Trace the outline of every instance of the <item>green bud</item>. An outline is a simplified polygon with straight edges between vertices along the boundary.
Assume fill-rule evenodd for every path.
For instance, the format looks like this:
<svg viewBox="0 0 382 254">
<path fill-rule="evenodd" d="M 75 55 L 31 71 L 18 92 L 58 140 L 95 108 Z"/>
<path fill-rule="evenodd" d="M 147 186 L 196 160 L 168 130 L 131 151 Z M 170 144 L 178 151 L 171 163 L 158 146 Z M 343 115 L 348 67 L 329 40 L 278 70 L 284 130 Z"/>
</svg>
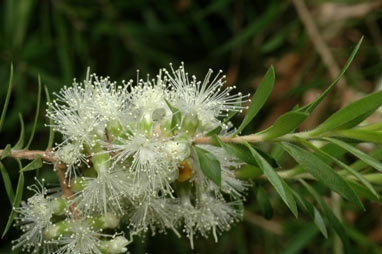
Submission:
<svg viewBox="0 0 382 254">
<path fill-rule="evenodd" d="M 119 121 L 115 120 L 111 121 L 110 120 L 107 124 L 107 133 L 114 139 L 116 137 L 120 136 L 120 135 L 122 131 L 122 127 Z"/>
<path fill-rule="evenodd" d="M 80 177 L 79 177 L 75 179 L 71 179 L 70 183 L 70 187 L 73 192 L 77 192 L 82 191 L 85 187 L 86 186 L 85 183 L 84 178 Z"/>
<path fill-rule="evenodd" d="M 99 247 L 101 249 L 102 253 L 115 254 L 125 253 L 127 250 L 126 246 L 130 243 L 129 242 L 125 237 L 121 236 L 118 236 L 108 241 L 106 240 L 104 240 L 102 241 Z"/>
<path fill-rule="evenodd" d="M 61 235 L 68 235 L 72 232 L 69 230 L 71 226 L 71 223 L 67 221 L 62 221 L 46 228 L 43 233 L 45 239 L 48 240 L 55 239 L 59 237 Z"/>
<path fill-rule="evenodd" d="M 93 168 L 95 167 L 88 167 L 90 168 L 86 168 L 83 172 L 83 175 L 86 177 L 95 178 L 97 177 L 97 173 L 95 169 Z"/>
<path fill-rule="evenodd" d="M 108 228 L 112 229 L 118 227 L 120 222 L 120 220 L 118 217 L 111 213 L 106 213 L 106 214 L 102 216 L 92 217 L 89 222 L 90 225 L 96 229 L 104 229 Z"/>
<path fill-rule="evenodd" d="M 53 208 L 53 214 L 58 215 L 62 215 L 67 207 L 67 205 L 66 201 L 62 198 L 56 198 L 50 202 Z"/>
<path fill-rule="evenodd" d="M 182 126 L 181 127 L 182 131 L 190 135 L 194 134 L 196 131 L 199 125 L 199 121 L 197 115 L 192 113 L 187 113 L 184 117 L 182 122 Z"/>
</svg>

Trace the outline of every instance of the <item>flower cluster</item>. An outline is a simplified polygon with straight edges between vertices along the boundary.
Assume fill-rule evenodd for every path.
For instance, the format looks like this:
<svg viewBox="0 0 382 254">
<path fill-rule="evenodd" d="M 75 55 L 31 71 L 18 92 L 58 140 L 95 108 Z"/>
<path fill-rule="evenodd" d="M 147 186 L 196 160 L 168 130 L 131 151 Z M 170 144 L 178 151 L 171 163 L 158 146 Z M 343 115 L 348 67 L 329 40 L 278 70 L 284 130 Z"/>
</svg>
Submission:
<svg viewBox="0 0 382 254">
<path fill-rule="evenodd" d="M 73 218 L 68 211 L 65 220 L 51 220 L 53 212 L 45 193 L 38 193 L 31 198 L 39 201 L 33 202 L 28 200 L 28 210 L 23 207 L 21 214 L 27 220 L 32 220 L 33 229 L 25 228 L 26 233 L 17 241 L 16 248 L 27 242 L 38 251 L 38 247 L 46 243 L 49 249 L 46 253 L 123 253 L 128 242 L 120 233 L 112 236 L 102 233 L 103 228 L 117 228 L 121 223 L 128 225 L 125 229 L 130 235 L 143 234 L 150 231 L 153 235 L 171 230 L 180 237 L 183 232 L 189 239 L 192 247 L 196 236 L 208 237 L 212 235 L 216 241 L 219 234 L 230 229 L 231 225 L 242 218 L 242 203 L 248 184 L 235 178 L 235 169 L 241 165 L 239 161 L 226 153 L 221 147 L 205 144 L 192 144 L 195 138 L 205 136 L 212 131 L 219 131 L 219 135 L 229 135 L 231 127 L 230 123 L 224 120 L 230 113 L 242 111 L 241 102 L 248 100 L 248 95 L 231 94 L 232 87 L 225 87 L 225 77 L 219 72 L 215 77 L 210 69 L 203 81 L 198 81 L 195 76 L 189 76 L 182 65 L 177 69 L 161 69 L 154 79 L 142 79 L 138 77 L 136 82 L 124 82 L 119 86 L 108 78 L 98 77 L 94 74 L 88 75 L 83 83 L 74 82 L 71 87 L 64 87 L 56 96 L 56 100 L 49 104 L 48 117 L 54 121 L 53 128 L 63 135 L 63 142 L 55 145 L 54 152 L 57 162 L 66 164 L 66 178 L 73 195 L 71 199 L 67 201 L 69 206 L 73 207 L 78 218 Z M 218 161 L 221 169 L 221 184 L 217 184 L 203 173 L 195 149 L 206 151 Z M 28 212 L 36 209 L 45 210 L 36 218 Z M 34 231 L 43 232 L 36 235 Z"/>
</svg>

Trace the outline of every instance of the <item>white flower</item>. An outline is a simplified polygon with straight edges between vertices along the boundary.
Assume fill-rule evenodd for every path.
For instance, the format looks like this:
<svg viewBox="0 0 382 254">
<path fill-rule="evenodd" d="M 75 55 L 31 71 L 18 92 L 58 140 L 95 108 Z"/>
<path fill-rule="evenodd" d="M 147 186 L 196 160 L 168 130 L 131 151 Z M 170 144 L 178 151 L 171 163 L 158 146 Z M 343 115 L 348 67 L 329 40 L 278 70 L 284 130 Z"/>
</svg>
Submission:
<svg viewBox="0 0 382 254">
<path fill-rule="evenodd" d="M 169 92 L 166 87 L 166 81 L 163 81 L 161 72 L 157 75 L 157 79 L 150 81 L 139 80 L 137 85 L 131 89 L 130 97 L 130 106 L 129 110 L 135 113 L 135 117 L 138 121 L 143 120 L 149 123 L 152 123 L 152 121 L 160 121 L 166 119 L 168 120 L 171 119 L 172 113 L 167 104 L 166 105 L 166 100 L 169 100 Z"/>
<path fill-rule="evenodd" d="M 83 178 L 84 189 L 74 194 L 73 197 L 72 203 L 76 204 L 76 209 L 83 215 L 89 215 L 105 214 L 109 212 L 116 214 L 123 214 L 123 208 L 121 204 L 123 198 L 127 196 L 127 190 L 126 181 L 127 177 L 124 171 L 118 170 L 111 171 L 110 168 L 108 171 L 99 173 L 96 178 Z"/>
<path fill-rule="evenodd" d="M 28 187 L 28 188 L 36 193 L 32 197 L 28 198 L 27 202 L 22 202 L 20 207 L 14 209 L 17 214 L 16 217 L 16 225 L 18 225 L 23 232 L 23 233 L 17 240 L 13 241 L 13 249 L 19 248 L 21 246 L 23 250 L 32 251 L 37 253 L 40 249 L 42 247 L 44 251 L 52 247 L 49 243 L 44 241 L 43 236 L 43 230 L 52 224 L 51 219 L 55 208 L 52 202 L 52 198 L 47 197 L 47 190 L 41 183 L 37 181 L 39 183 Z"/>
<path fill-rule="evenodd" d="M 173 92 L 175 104 L 175 107 L 179 109 L 182 112 L 183 116 L 187 114 L 196 115 L 200 121 L 200 125 L 204 131 L 208 131 L 220 125 L 224 127 L 222 123 L 218 119 L 218 117 L 225 117 L 229 111 L 240 111 L 244 108 L 236 103 L 247 100 L 248 95 L 243 95 L 240 93 L 234 95 L 230 95 L 230 92 L 236 87 L 228 87 L 224 88 L 225 82 L 225 76 L 220 76 L 221 71 L 210 81 L 213 72 L 210 68 L 203 81 L 204 82 L 197 81 L 196 77 L 192 76 L 190 81 L 189 74 L 185 71 L 183 63 L 177 70 L 174 70 L 170 63 L 172 74 L 165 70 L 164 70 L 174 90 Z"/>
<path fill-rule="evenodd" d="M 171 184 L 178 176 L 178 169 L 177 164 L 167 152 L 167 141 L 165 137 L 162 137 L 155 133 L 150 133 L 140 130 L 134 130 L 132 134 L 126 135 L 128 139 L 122 138 L 116 140 L 118 141 L 107 145 L 108 151 L 115 153 L 114 160 L 111 167 L 128 162 L 127 173 L 134 182 L 143 184 L 147 181 L 148 185 L 147 193 L 151 194 L 160 191 L 167 194 L 172 195 L 173 191 Z"/>
<path fill-rule="evenodd" d="M 149 196 L 135 204 L 130 208 L 128 212 L 129 216 L 129 225 L 131 230 L 138 233 L 142 232 L 146 232 L 150 229 L 153 236 L 157 232 L 161 233 L 165 232 L 167 228 L 171 229 L 180 237 L 179 233 L 175 230 L 176 217 L 174 217 L 175 207 L 173 203 L 168 199 L 160 197 L 155 197 Z"/>
<path fill-rule="evenodd" d="M 218 241 L 218 234 L 219 234 L 230 229 L 232 224 L 239 221 L 242 217 L 241 202 L 237 201 L 231 202 L 225 202 L 224 200 L 215 198 L 213 196 L 203 193 L 195 208 L 187 198 L 182 199 L 182 206 L 181 212 L 183 216 L 184 228 L 186 235 L 190 240 L 191 248 L 193 248 L 193 240 L 195 235 L 199 234 L 207 239 L 210 232 L 212 233 L 216 242 Z"/>
<path fill-rule="evenodd" d="M 54 254 L 102 254 L 101 249 L 100 251 L 99 247 L 101 243 L 100 237 L 107 237 L 111 238 L 111 235 L 103 234 L 98 231 L 89 225 L 88 221 L 84 220 L 77 220 L 69 224 L 71 225 L 68 229 L 68 234 L 59 237 L 58 241 L 61 246 L 60 248 L 56 250 Z"/>
</svg>

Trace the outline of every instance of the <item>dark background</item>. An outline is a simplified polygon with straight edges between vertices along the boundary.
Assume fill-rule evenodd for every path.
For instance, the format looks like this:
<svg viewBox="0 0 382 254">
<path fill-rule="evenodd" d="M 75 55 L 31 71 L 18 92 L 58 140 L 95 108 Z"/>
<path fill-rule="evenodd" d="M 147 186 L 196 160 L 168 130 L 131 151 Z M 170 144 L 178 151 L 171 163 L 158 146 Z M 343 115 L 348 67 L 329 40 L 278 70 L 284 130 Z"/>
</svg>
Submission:
<svg viewBox="0 0 382 254">
<path fill-rule="evenodd" d="M 206 1 L 196 0 L 153 1 L 137 0 L 100 0 L 96 1 L 74 0 L 1 0 L 0 7 L 0 101 L 1 108 L 5 97 L 12 62 L 14 67 L 14 74 L 12 95 L 4 127 L 1 133 L 0 148 L 17 142 L 20 130 L 18 112 L 23 115 L 26 127 L 26 140 L 31 131 L 36 103 L 38 74 L 50 92 L 58 91 L 63 85 L 70 85 L 74 77 L 82 81 L 88 66 L 99 75 L 108 76 L 118 82 L 136 77 L 136 69 L 140 69 L 142 76 L 149 72 L 153 77 L 160 68 L 167 67 L 171 61 L 176 66 L 184 61 L 188 72 L 202 79 L 209 68 L 216 70 L 222 69 L 227 75 L 227 84 L 238 86 L 238 91 L 254 93 L 259 80 L 272 63 L 276 70 L 276 81 L 274 91 L 261 113 L 245 131 L 249 133 L 269 126 L 275 118 L 295 105 L 308 102 L 334 79 L 329 70 L 332 66 L 325 65 L 312 42 L 318 38 L 309 36 L 292 1 L 273 0 L 269 1 L 225 0 Z M 381 89 L 382 59 L 382 1 L 343 0 L 338 1 L 312 0 L 308 1 L 309 16 L 313 19 L 335 62 L 341 68 L 355 45 L 361 37 L 365 37 L 359 52 L 345 76 L 345 81 L 306 122 L 302 129 L 309 129 L 342 105 L 376 89 Z M 232 230 L 222 236 L 217 244 L 211 240 L 197 239 L 195 253 L 333 253 L 333 231 L 327 240 L 313 227 L 310 219 L 302 215 L 297 221 L 285 207 L 269 185 L 264 185 L 272 200 L 275 215 L 271 221 L 265 221 L 259 214 L 253 192 L 249 191 L 246 207 L 249 212 L 242 223 L 235 225 Z M 351 236 L 354 253 L 381 253 L 382 229 L 381 208 L 375 204 L 366 202 L 367 211 L 363 212 L 344 204 L 344 218 Z M 129 246 L 130 253 L 191 253 L 187 238 L 179 239 L 170 231 L 167 235 L 149 236 Z M 47 121 L 45 117 L 45 97 L 43 96 L 36 133 L 31 149 L 44 149 L 48 140 L 48 128 L 43 126 Z M 2 182 L 0 188 L 0 229 L 4 228 L 11 208 Z M 0 253 L 10 253 L 10 243 L 20 232 L 13 228 L 1 242 Z M 15 189 L 17 182 L 17 164 L 9 158 L 4 161 Z M 48 164 L 38 173 L 45 176 L 51 183 L 55 181 Z M 26 184 L 32 183 L 35 172 L 28 172 L 26 176 Z M 237 116 L 233 121 L 239 123 L 242 116 Z M 26 190 L 24 199 L 30 194 Z"/>
</svg>

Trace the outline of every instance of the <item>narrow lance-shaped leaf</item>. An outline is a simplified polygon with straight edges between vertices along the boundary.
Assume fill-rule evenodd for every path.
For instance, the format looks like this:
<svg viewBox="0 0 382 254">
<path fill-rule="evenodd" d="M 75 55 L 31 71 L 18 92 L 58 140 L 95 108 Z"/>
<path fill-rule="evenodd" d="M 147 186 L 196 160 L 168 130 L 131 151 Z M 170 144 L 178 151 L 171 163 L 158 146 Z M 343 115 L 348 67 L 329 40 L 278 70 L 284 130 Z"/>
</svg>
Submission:
<svg viewBox="0 0 382 254">
<path fill-rule="evenodd" d="M 220 163 L 216 156 L 206 150 L 196 146 L 193 146 L 193 148 L 197 157 L 200 167 L 200 168 L 204 175 L 212 181 L 218 186 L 220 187 L 221 185 L 221 170 Z"/>
<path fill-rule="evenodd" d="M 294 199 L 291 191 L 289 187 L 283 180 L 274 170 L 271 166 L 256 150 L 252 148 L 248 142 L 244 141 L 244 143 L 248 148 L 251 152 L 253 156 L 256 160 L 258 164 L 263 171 L 265 175 L 277 192 L 288 207 L 296 217 L 298 216 L 298 212 L 295 200 Z"/>
<path fill-rule="evenodd" d="M 40 155 L 37 155 L 36 158 L 24 167 L 22 168 L 20 172 L 30 171 L 33 170 L 38 169 L 42 167 L 42 161 Z"/>
<path fill-rule="evenodd" d="M 256 167 L 258 167 L 257 161 L 254 159 L 251 153 L 245 145 L 241 144 L 231 144 L 222 142 L 220 138 L 216 135 L 215 134 L 212 138 L 213 142 L 217 141 L 215 142 L 221 147 L 229 154 L 234 156 L 243 161 Z M 254 149 L 264 157 L 272 167 L 279 167 L 275 159 L 274 159 L 266 153 L 260 149 L 253 146 L 250 146 Z"/>
<path fill-rule="evenodd" d="M 378 161 L 381 161 L 382 159 L 382 146 L 378 146 L 380 147 L 377 147 L 373 150 L 368 153 L 368 155 Z M 368 165 L 368 164 L 361 160 L 358 160 L 356 161 L 350 165 L 352 168 L 358 171 L 359 171 L 369 166 Z M 331 144 L 334 145 L 335 147 L 339 147 L 337 145 Z"/>
<path fill-rule="evenodd" d="M 363 197 L 375 202 L 382 204 L 382 200 L 378 198 L 367 188 L 354 180 L 347 179 L 348 184 L 350 185 L 355 192 L 355 193 L 361 197 Z"/>
<path fill-rule="evenodd" d="M 340 130 L 335 132 L 336 135 L 343 137 L 351 138 L 359 140 L 366 142 L 369 142 L 378 144 L 382 144 L 382 132 L 378 131 L 374 131 L 358 129 L 347 129 L 345 130 Z"/>
<path fill-rule="evenodd" d="M 11 155 L 11 145 L 9 144 L 8 143 L 2 152 L 1 155 L 1 160 L 2 160 L 7 157 Z"/>
<path fill-rule="evenodd" d="M 49 119 L 49 137 L 47 146 L 46 150 L 52 149 L 50 148 L 52 147 L 54 140 L 54 136 L 53 125 L 53 121 L 50 117 Z M 48 110 L 50 110 L 50 104 L 51 102 L 49 92 L 47 86 L 44 86 L 45 96 L 46 94 L 46 99 L 48 103 L 49 106 Z"/>
<path fill-rule="evenodd" d="M 334 87 L 342 77 L 350 65 L 358 51 L 363 40 L 363 36 L 354 49 L 351 54 L 340 73 L 337 77 L 322 94 L 318 97 L 312 102 L 305 106 L 299 109 L 298 111 L 308 112 L 309 113 L 313 112 L 313 111 Z"/>
<path fill-rule="evenodd" d="M 38 91 L 37 96 L 36 109 L 35 116 L 31 133 L 30 137 L 27 144 L 25 148 L 26 150 L 29 149 L 30 146 L 33 140 L 37 124 L 38 120 L 39 112 L 40 112 L 41 94 L 41 79 L 39 74 L 38 76 Z"/>
<path fill-rule="evenodd" d="M 349 240 L 344 227 L 337 217 L 336 217 L 332 211 L 324 201 L 320 195 L 316 191 L 316 190 L 303 180 L 299 178 L 299 180 L 312 195 L 316 200 L 329 222 L 328 226 L 329 225 L 334 229 L 341 239 L 343 244 L 347 254 L 350 250 L 350 245 Z"/>
<path fill-rule="evenodd" d="M 0 161 L 0 169 L 2 177 L 4 184 L 5 189 L 9 200 L 12 206 L 13 203 L 14 197 L 14 190 L 13 190 L 11 181 L 7 171 L 6 170 L 3 164 Z"/>
<path fill-rule="evenodd" d="M 298 203 L 303 210 L 312 218 L 315 224 L 325 238 L 329 237 L 328 236 L 327 233 L 327 229 L 323 219 L 320 212 L 317 210 L 315 206 L 314 206 L 309 202 L 305 199 L 300 196 L 300 194 L 295 191 L 292 190 L 293 194 L 296 198 L 297 203 Z"/>
<path fill-rule="evenodd" d="M 11 64 L 10 70 L 10 74 L 8 86 L 7 92 L 3 107 L 2 113 L 0 119 L 0 133 L 2 128 L 2 127 L 4 123 L 5 117 L 7 110 L 11 94 L 13 81 L 13 64 Z"/>
<path fill-rule="evenodd" d="M 379 199 L 379 195 L 378 194 L 374 188 L 367 180 L 364 176 L 359 173 L 344 163 L 333 156 L 318 148 L 314 145 L 304 139 L 298 138 L 298 141 L 306 147 L 311 149 L 318 154 L 322 155 L 330 161 L 334 162 L 335 163 L 350 173 L 368 188 L 373 195 L 378 199 Z"/>
<path fill-rule="evenodd" d="M 295 130 L 309 115 L 309 114 L 302 112 L 298 112 L 292 111 L 286 113 L 282 115 L 278 118 L 277 119 L 272 126 L 265 130 L 259 133 L 263 135 L 263 140 L 267 140 L 275 138 L 291 132 Z"/>
<path fill-rule="evenodd" d="M 361 202 L 354 192 L 341 176 L 340 176 L 328 165 L 316 156 L 297 146 L 289 143 L 282 143 L 283 146 L 288 154 L 289 154 L 296 160 L 298 164 L 302 166 L 305 171 L 308 172 L 322 183 L 332 190 L 336 192 L 346 199 L 354 203 L 363 209 L 364 208 Z"/>
<path fill-rule="evenodd" d="M 356 148 L 351 145 L 339 140 L 331 138 L 324 138 L 324 140 L 328 141 L 337 145 L 348 151 L 348 152 L 352 154 L 367 164 L 378 170 L 382 172 L 382 163 L 377 161 L 377 160 L 363 152 Z"/>
<path fill-rule="evenodd" d="M 11 207 L 16 208 L 20 205 L 20 204 L 22 197 L 24 186 L 24 176 L 22 172 L 19 175 L 18 183 L 15 196 L 13 202 L 13 206 Z M 14 218 L 15 212 L 13 208 L 11 212 L 11 213 L 8 219 L 8 221 L 2 235 L 2 239 L 5 236 L 9 229 L 12 224 Z M 21 164 L 21 162 L 18 163 Z"/>
<path fill-rule="evenodd" d="M 273 66 L 271 66 L 266 73 L 255 93 L 252 98 L 251 101 L 250 105 L 246 114 L 241 124 L 237 130 L 233 135 L 234 136 L 238 135 L 252 120 L 257 114 L 265 103 L 271 92 L 272 91 L 275 78 L 275 75 Z"/>
<path fill-rule="evenodd" d="M 20 128 L 21 128 L 20 132 L 20 136 L 18 141 L 14 147 L 12 148 L 17 149 L 22 149 L 24 142 L 24 135 L 25 131 L 24 127 L 24 123 L 22 115 L 19 112 L 18 117 L 19 115 L 20 124 Z"/>
<path fill-rule="evenodd" d="M 309 135 L 314 136 L 322 133 L 328 131 L 340 128 L 344 125 L 360 116 L 369 111 L 377 108 L 382 105 L 382 91 L 378 91 L 362 98 L 350 104 L 339 110 L 333 114 L 326 120 L 316 128 L 309 132 Z"/>
</svg>

